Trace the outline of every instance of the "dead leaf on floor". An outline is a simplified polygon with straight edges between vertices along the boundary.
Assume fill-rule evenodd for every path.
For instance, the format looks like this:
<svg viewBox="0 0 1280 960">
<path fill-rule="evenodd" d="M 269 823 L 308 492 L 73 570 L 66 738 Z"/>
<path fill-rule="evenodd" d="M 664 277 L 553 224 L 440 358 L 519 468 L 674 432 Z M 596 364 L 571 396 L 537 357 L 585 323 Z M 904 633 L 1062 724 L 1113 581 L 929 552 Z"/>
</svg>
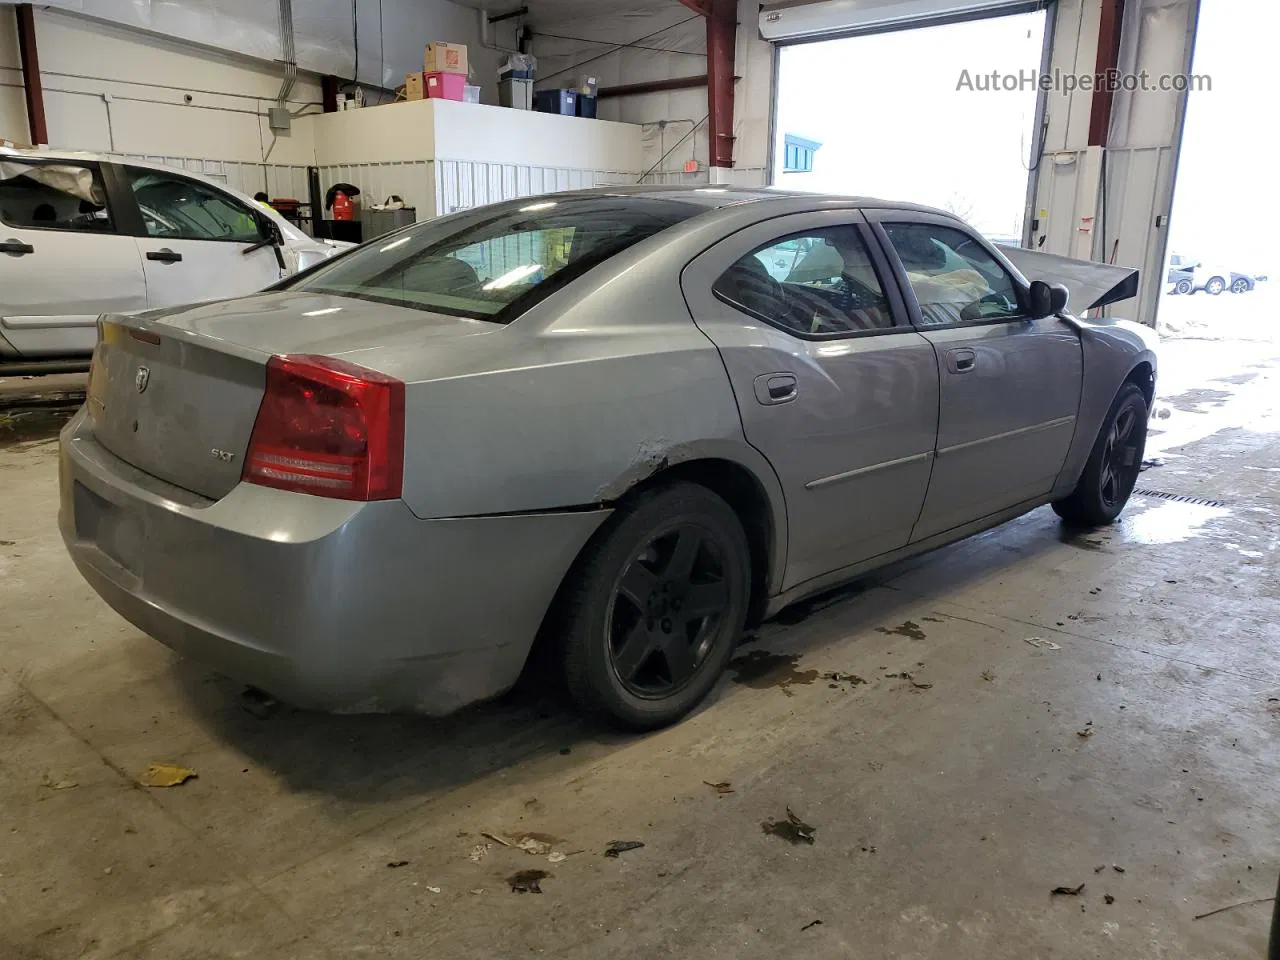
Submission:
<svg viewBox="0 0 1280 960">
<path fill-rule="evenodd" d="M 197 771 L 177 765 L 162 763 L 153 763 L 148 765 L 146 772 L 140 781 L 143 786 L 158 788 L 176 787 L 198 777 Z"/>
<path fill-rule="evenodd" d="M 703 780 L 703 783 L 711 788 L 719 795 L 727 795 L 735 792 L 730 781 L 712 782 Z"/>
<path fill-rule="evenodd" d="M 989 682 L 994 680 L 996 675 L 993 671 L 988 669 L 983 671 L 981 675 L 982 679 Z"/>
<path fill-rule="evenodd" d="M 1051 891 L 1051 895 L 1076 896 L 1080 895 L 1087 884 L 1083 883 L 1076 887 L 1070 887 L 1062 886 L 1056 887 Z"/>
<path fill-rule="evenodd" d="M 517 872 L 507 879 L 510 888 L 513 893 L 528 893 L 539 894 L 543 892 L 540 886 L 542 880 L 552 877 L 554 875 L 546 871 L 534 869 Z"/>
<path fill-rule="evenodd" d="M 42 776 L 40 785 L 45 788 L 57 791 L 75 788 L 79 786 L 78 781 L 67 779 L 53 779 L 47 774 Z"/>
<path fill-rule="evenodd" d="M 1092 721 L 1089 721 L 1084 728 L 1077 731 L 1077 736 L 1081 738 L 1088 738 L 1093 736 L 1095 731 L 1092 726 Z"/>
<path fill-rule="evenodd" d="M 1113 870 L 1118 873 L 1122 874 L 1126 872 L 1122 866 L 1117 865 L 1113 865 Z"/>
<path fill-rule="evenodd" d="M 411 862 L 408 860 L 393 860 L 386 863 L 387 868 L 394 869 L 400 868 L 408 865 Z"/>
<path fill-rule="evenodd" d="M 619 841 L 615 840 L 608 843 L 604 855 L 611 858 L 617 858 L 622 853 L 642 848 L 646 845 L 640 841 Z"/>
<path fill-rule="evenodd" d="M 911 682 L 913 688 L 921 690 L 927 690 L 932 688 L 933 684 L 930 682 L 922 682 L 912 679 Z"/>
<path fill-rule="evenodd" d="M 766 821 L 761 824 L 763 832 L 768 835 L 779 837 L 795 845 L 803 843 L 813 845 L 815 841 L 816 828 L 806 823 L 794 814 L 791 808 L 786 807 L 786 820 Z"/>
</svg>

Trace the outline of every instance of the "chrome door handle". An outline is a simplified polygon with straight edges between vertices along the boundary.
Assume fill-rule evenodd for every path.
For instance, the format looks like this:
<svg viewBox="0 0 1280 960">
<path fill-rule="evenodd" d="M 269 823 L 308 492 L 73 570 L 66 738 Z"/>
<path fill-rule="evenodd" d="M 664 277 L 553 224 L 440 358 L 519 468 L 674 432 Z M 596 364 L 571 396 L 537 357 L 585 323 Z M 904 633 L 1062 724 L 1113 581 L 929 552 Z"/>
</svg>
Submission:
<svg viewBox="0 0 1280 960">
<path fill-rule="evenodd" d="M 947 356 L 947 367 L 950 372 L 960 374 L 971 372 L 976 368 L 976 354 L 974 350 L 967 348 L 959 348 L 948 351 Z"/>
<path fill-rule="evenodd" d="M 789 402 L 795 399 L 798 394 L 798 382 L 796 376 L 792 374 L 779 372 L 760 375 L 754 379 L 754 391 L 757 401 L 764 405 L 774 405 Z"/>
</svg>

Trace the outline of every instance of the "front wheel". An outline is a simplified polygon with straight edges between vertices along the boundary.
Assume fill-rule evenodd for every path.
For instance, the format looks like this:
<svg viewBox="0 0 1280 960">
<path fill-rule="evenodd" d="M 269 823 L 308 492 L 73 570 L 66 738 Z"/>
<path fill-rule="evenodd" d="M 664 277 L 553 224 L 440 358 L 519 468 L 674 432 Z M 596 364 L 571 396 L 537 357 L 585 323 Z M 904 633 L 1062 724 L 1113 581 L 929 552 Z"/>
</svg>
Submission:
<svg viewBox="0 0 1280 960">
<path fill-rule="evenodd" d="M 750 597 L 750 554 L 742 524 L 730 506 L 708 489 L 691 483 L 677 483 L 648 491 L 620 507 L 577 564 L 565 599 L 562 624 L 562 656 L 569 694 L 582 709 L 628 729 L 643 730 L 669 725 L 693 709 L 710 691 L 722 673 L 744 628 Z"/>
<path fill-rule="evenodd" d="M 1191 280 L 1183 278 L 1178 281 L 1174 289 L 1174 293 L 1181 295 L 1190 295 L 1194 290 L 1194 286 Z"/>
<path fill-rule="evenodd" d="M 1230 288 L 1232 293 L 1239 294 L 1247 292 L 1251 289 L 1249 281 L 1243 278 L 1237 278 L 1232 284 Z"/>
<path fill-rule="evenodd" d="M 1147 433 L 1148 408 L 1144 394 L 1136 384 L 1126 383 L 1119 392 L 1105 421 L 1076 488 L 1069 496 L 1052 504 L 1056 513 L 1069 524 L 1090 527 L 1111 524 L 1124 508 L 1135 486 L 1141 467 Z"/>
<path fill-rule="evenodd" d="M 1213 296 L 1220 295 L 1226 287 L 1224 279 L 1216 276 L 1209 279 L 1204 288 L 1207 293 Z"/>
</svg>

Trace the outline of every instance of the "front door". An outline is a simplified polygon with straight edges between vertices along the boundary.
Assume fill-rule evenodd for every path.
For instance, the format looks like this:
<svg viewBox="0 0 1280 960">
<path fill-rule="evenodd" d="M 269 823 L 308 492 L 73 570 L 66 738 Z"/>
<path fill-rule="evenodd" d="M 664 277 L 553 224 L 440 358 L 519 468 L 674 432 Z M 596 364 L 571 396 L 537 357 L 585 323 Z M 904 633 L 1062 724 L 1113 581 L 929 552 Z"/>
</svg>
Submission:
<svg viewBox="0 0 1280 960">
<path fill-rule="evenodd" d="M 1062 468 L 1073 436 L 1082 388 L 1082 350 L 1077 330 L 1055 317 L 1031 319 L 1026 308 L 1026 286 L 992 249 L 953 218 L 889 210 L 867 212 L 892 257 L 916 327 L 937 350 L 941 387 L 937 455 L 926 501 L 911 540 L 920 540 L 1047 495 Z"/>
<path fill-rule="evenodd" d="M 96 319 L 103 312 L 127 312 L 147 309 L 146 289 L 141 261 L 133 239 L 118 233 L 117 212 L 109 201 L 98 164 L 59 160 L 30 160 L 0 157 L 0 353 L 35 358 L 91 354 L 96 340 Z"/>
<path fill-rule="evenodd" d="M 887 276 L 888 265 L 860 213 L 853 208 L 773 218 L 739 231 L 695 259 L 683 272 L 682 286 L 696 323 L 719 348 L 735 393 L 746 437 L 771 463 L 785 491 L 789 535 L 784 590 L 907 544 L 926 492 L 936 436 L 939 376 L 932 345 L 908 325 L 903 302 Z"/>
<path fill-rule="evenodd" d="M 125 174 L 141 213 L 143 234 L 136 241 L 146 275 L 149 306 L 155 308 L 240 296 L 255 292 L 281 279 L 283 273 L 276 248 L 266 243 L 267 219 L 236 198 L 213 187 L 171 172 L 126 166 Z"/>
</svg>

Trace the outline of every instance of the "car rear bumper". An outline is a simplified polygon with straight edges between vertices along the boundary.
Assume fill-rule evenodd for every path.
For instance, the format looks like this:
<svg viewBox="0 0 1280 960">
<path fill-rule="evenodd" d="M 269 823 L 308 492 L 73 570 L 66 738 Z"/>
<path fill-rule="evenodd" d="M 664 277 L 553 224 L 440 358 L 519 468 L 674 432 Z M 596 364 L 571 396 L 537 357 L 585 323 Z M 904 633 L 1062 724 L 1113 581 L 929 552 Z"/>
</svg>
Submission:
<svg viewBox="0 0 1280 960">
<path fill-rule="evenodd" d="M 133 468 L 98 445 L 82 411 L 62 431 L 60 458 L 60 528 L 69 552 L 84 578 L 122 617 L 171 648 L 298 706 L 345 712 L 414 712 L 439 716 L 507 690 L 518 677 L 547 608 L 576 554 L 609 513 L 605 510 L 437 520 L 418 520 L 401 501 L 351 503 L 243 484 L 217 502 L 205 500 Z"/>
</svg>

